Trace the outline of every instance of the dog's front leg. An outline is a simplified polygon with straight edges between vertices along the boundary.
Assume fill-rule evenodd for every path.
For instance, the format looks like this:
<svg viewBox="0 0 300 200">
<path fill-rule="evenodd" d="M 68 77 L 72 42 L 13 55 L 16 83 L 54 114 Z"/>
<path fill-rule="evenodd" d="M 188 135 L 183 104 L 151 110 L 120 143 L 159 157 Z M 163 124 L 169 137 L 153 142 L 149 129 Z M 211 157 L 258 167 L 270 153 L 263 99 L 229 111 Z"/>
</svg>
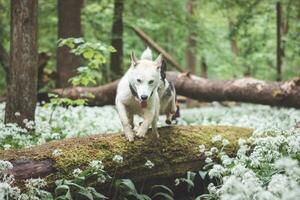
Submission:
<svg viewBox="0 0 300 200">
<path fill-rule="evenodd" d="M 134 141 L 134 134 L 131 125 L 131 119 L 129 119 L 130 114 L 128 113 L 124 104 L 120 102 L 116 102 L 116 107 L 118 111 L 123 128 L 125 135 L 126 139 L 131 142 Z"/>
<path fill-rule="evenodd" d="M 138 128 L 136 134 L 137 137 L 145 137 L 145 135 L 147 131 L 154 119 L 154 113 L 148 113 L 144 115 L 144 119 L 142 123 Z"/>
</svg>

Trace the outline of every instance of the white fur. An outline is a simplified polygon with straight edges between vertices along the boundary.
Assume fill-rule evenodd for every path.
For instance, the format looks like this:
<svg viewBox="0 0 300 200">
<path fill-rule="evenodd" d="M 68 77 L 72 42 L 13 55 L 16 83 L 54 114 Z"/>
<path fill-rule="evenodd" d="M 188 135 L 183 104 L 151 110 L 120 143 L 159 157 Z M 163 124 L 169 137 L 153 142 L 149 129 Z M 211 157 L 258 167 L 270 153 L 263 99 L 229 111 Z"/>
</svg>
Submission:
<svg viewBox="0 0 300 200">
<path fill-rule="evenodd" d="M 136 137 L 144 137 L 151 124 L 152 126 L 152 130 L 158 137 L 157 126 L 157 122 L 159 114 L 159 107 L 160 103 L 158 91 L 158 87 L 160 83 L 160 68 L 162 61 L 161 55 L 154 61 L 152 61 L 152 55 L 151 51 L 148 47 L 143 53 L 139 61 L 132 53 L 131 60 L 131 65 L 129 69 L 120 81 L 118 85 L 116 98 L 115 102 L 120 118 L 126 138 L 130 141 L 134 141 L 133 120 L 133 116 L 136 114 L 142 117 L 143 121 L 141 125 L 137 128 L 136 133 Z M 142 94 L 148 96 L 147 104 L 148 104 L 146 108 L 142 108 L 141 103 L 141 98 Z M 137 94 L 137 98 L 133 95 L 130 89 L 129 84 L 131 84 L 136 92 Z M 149 84 L 151 80 L 153 83 Z"/>
<path fill-rule="evenodd" d="M 143 52 L 141 56 L 141 60 L 148 60 L 152 61 L 152 52 L 150 48 L 148 46 L 144 52 Z"/>
</svg>

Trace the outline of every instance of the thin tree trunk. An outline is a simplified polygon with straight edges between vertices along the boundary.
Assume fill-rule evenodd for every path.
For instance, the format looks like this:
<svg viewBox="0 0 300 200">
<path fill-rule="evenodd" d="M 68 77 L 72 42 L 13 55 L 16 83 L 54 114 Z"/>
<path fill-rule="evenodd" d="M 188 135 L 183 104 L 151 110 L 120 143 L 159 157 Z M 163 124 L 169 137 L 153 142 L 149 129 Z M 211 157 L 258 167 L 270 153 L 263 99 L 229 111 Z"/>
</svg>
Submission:
<svg viewBox="0 0 300 200">
<path fill-rule="evenodd" d="M 203 56 L 202 55 L 201 62 L 201 77 L 206 78 L 208 78 L 208 68 L 205 57 Z"/>
<path fill-rule="evenodd" d="M 58 0 L 58 38 L 82 37 L 81 24 L 81 9 L 83 4 L 83 0 Z M 76 68 L 80 65 L 81 61 L 79 57 L 69 53 L 69 48 L 64 46 L 57 49 L 57 70 L 58 74 L 57 87 L 66 87 L 71 85 L 68 80 L 76 74 Z"/>
<path fill-rule="evenodd" d="M 114 13 L 112 29 L 112 39 L 111 44 L 116 50 L 116 52 L 111 53 L 110 61 L 112 77 L 113 79 L 120 78 L 123 73 L 122 74 L 123 48 L 123 0 L 114 0 Z"/>
<path fill-rule="evenodd" d="M 195 30 L 192 29 L 188 27 L 189 32 L 187 37 L 186 56 L 186 64 L 188 68 L 189 72 L 193 73 L 194 75 L 196 72 L 196 60 L 197 58 L 196 53 L 197 43 Z M 195 1 L 193 0 L 188 0 L 187 5 L 187 9 L 188 17 L 187 15 L 188 23 L 193 23 L 194 11 Z"/>
<path fill-rule="evenodd" d="M 38 0 L 11 0 L 11 46 L 9 74 L 7 98 L 5 113 L 5 123 L 16 123 L 24 128 L 23 119 L 34 120 L 35 111 L 37 96 L 38 60 L 37 37 L 37 14 Z"/>
<path fill-rule="evenodd" d="M 237 34 L 235 30 L 233 29 L 235 29 L 235 25 L 234 18 L 231 16 L 229 16 L 228 19 L 229 26 L 230 36 L 230 41 L 231 51 L 234 56 L 237 56 L 238 54 L 237 36 Z"/>
<path fill-rule="evenodd" d="M 281 38 L 282 30 L 281 31 L 282 25 L 282 11 L 281 2 L 277 2 L 276 5 L 276 18 L 277 36 L 277 40 L 276 57 L 277 57 L 276 62 L 277 76 L 276 80 L 278 81 L 282 80 L 282 42 Z"/>
</svg>

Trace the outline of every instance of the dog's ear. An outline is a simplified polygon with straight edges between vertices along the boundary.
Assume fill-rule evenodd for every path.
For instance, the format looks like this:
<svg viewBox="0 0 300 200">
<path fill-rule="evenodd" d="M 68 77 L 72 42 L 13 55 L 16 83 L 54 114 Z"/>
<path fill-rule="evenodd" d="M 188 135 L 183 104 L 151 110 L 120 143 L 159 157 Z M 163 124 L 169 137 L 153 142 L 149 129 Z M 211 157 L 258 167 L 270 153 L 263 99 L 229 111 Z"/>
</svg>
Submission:
<svg viewBox="0 0 300 200">
<path fill-rule="evenodd" d="M 160 72 L 161 76 L 161 78 L 163 81 L 166 77 L 167 65 L 165 59 L 164 60 L 163 58 Z"/>
<path fill-rule="evenodd" d="M 162 54 L 159 54 L 159 55 L 154 62 L 158 69 L 160 69 L 162 65 L 162 62 L 163 58 Z"/>
<path fill-rule="evenodd" d="M 138 60 L 135 55 L 133 51 L 131 53 L 131 62 L 132 66 L 136 66 L 138 62 Z"/>
</svg>

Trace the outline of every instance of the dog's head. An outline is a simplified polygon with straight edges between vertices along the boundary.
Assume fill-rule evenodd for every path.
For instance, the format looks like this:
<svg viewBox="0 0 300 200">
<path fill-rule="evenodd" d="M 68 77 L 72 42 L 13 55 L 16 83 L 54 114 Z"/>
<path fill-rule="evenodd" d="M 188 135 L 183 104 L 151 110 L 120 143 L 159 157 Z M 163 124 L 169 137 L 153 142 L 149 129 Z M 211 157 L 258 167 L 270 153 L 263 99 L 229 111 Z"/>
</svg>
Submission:
<svg viewBox="0 0 300 200">
<path fill-rule="evenodd" d="M 142 54 L 141 58 L 137 59 L 133 52 L 131 55 L 131 68 L 129 78 L 130 85 L 133 86 L 136 92 L 137 98 L 140 100 L 142 108 L 147 106 L 147 102 L 151 97 L 153 93 L 157 88 L 160 80 L 160 71 L 162 63 L 162 55 L 160 55 L 155 59 L 157 60 L 152 61 L 152 53 L 151 51 L 148 47 Z"/>
</svg>

